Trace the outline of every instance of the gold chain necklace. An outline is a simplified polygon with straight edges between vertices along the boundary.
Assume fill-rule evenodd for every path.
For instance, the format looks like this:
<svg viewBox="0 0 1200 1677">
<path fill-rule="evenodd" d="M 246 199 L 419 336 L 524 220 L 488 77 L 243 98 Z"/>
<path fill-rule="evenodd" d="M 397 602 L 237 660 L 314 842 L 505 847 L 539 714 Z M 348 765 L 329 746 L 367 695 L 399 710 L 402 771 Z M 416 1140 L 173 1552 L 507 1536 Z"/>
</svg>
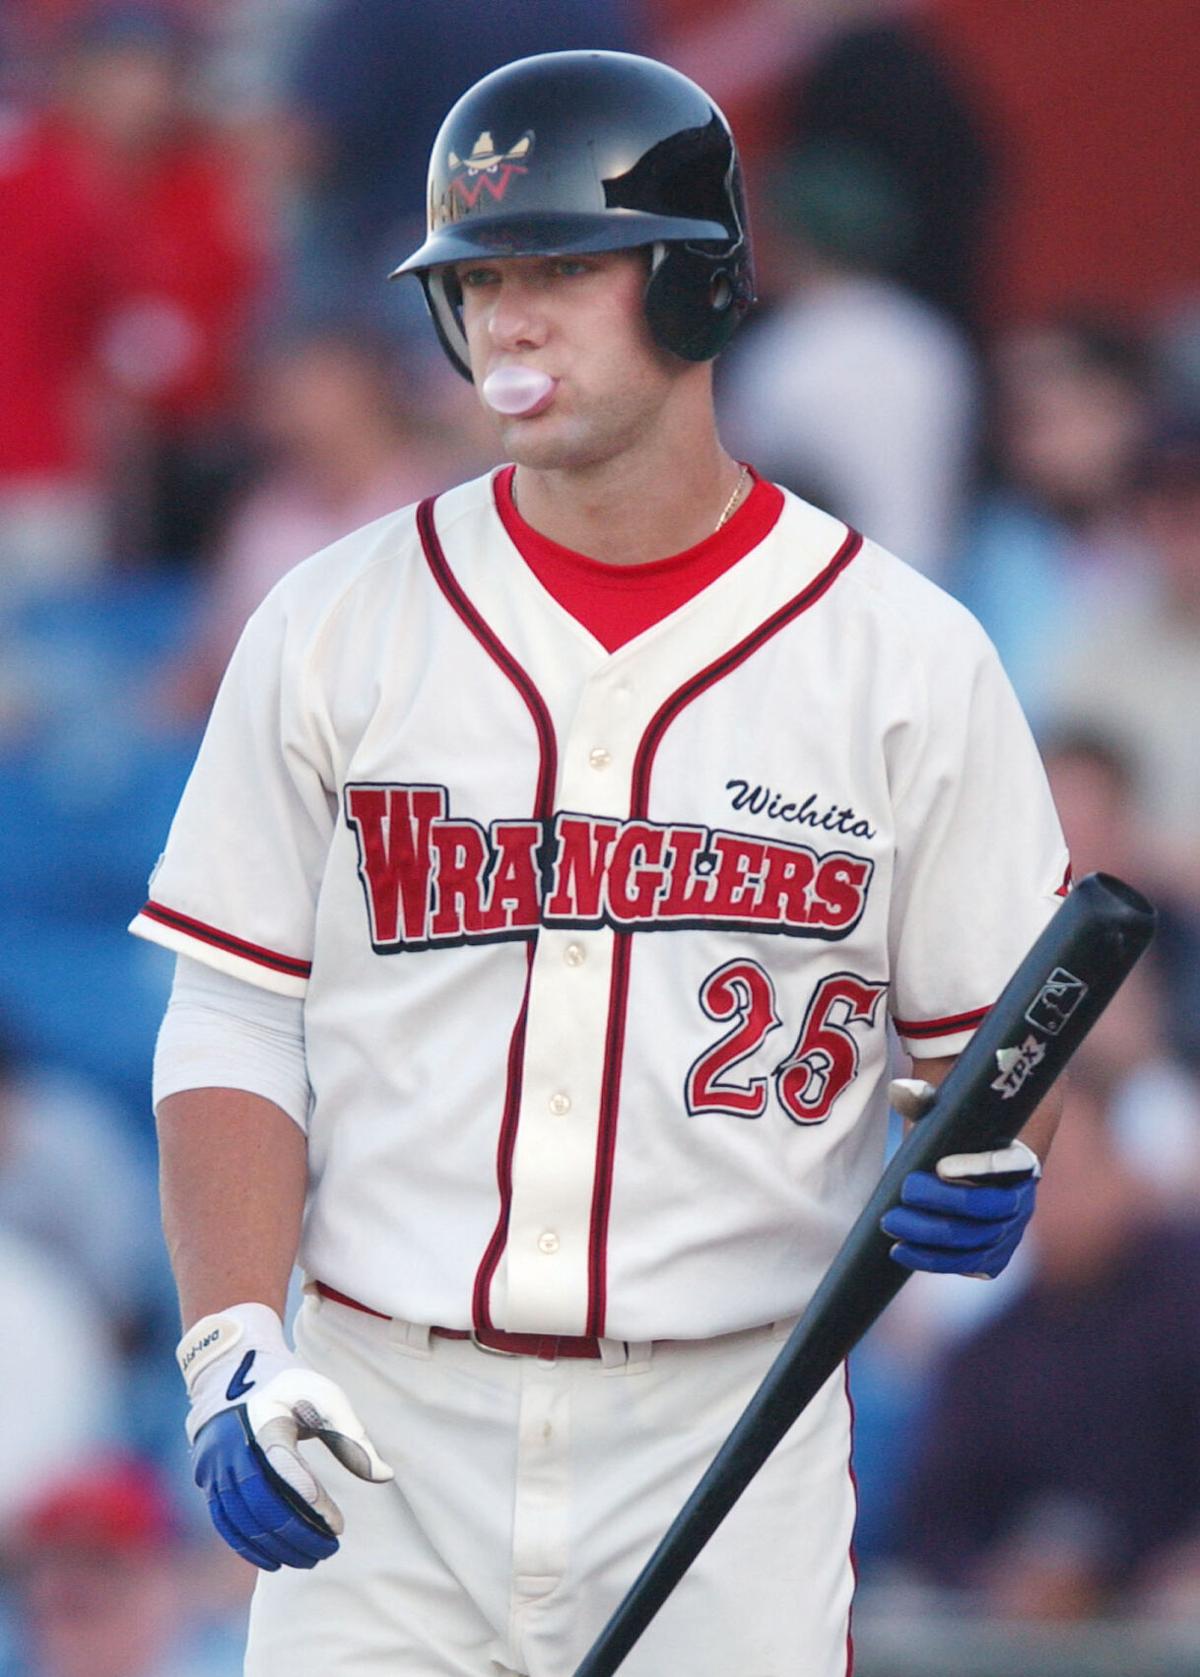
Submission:
<svg viewBox="0 0 1200 1677">
<path fill-rule="evenodd" d="M 715 534 L 725 525 L 731 515 L 743 489 L 748 473 L 748 467 L 743 463 L 733 490 L 720 515 L 713 532 Z"/>
<path fill-rule="evenodd" d="M 717 533 L 728 521 L 740 496 L 748 474 L 747 466 L 742 464 L 733 490 L 714 527 L 713 534 Z M 510 483 L 509 493 L 514 509 L 518 511 L 515 473 Z"/>
</svg>

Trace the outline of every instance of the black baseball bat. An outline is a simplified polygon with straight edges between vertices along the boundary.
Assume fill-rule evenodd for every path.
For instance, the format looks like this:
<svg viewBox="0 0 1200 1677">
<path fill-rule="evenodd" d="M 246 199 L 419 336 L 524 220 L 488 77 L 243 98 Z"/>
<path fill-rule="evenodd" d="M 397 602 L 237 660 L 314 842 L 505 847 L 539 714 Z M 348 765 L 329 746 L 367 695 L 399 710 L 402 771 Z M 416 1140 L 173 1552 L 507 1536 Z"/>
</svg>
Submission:
<svg viewBox="0 0 1200 1677">
<path fill-rule="evenodd" d="M 1154 934 L 1155 910 L 1135 889 L 1110 875 L 1090 874 L 1065 898 L 938 1089 L 933 1103 L 903 1141 L 766 1376 L 672 1525 L 580 1664 L 573 1677 L 611 1677 L 686 1571 L 794 1421 L 902 1286 L 910 1273 L 890 1259 L 892 1241 L 880 1229 L 880 1219 L 899 1202 L 902 1183 L 911 1170 L 930 1171 L 946 1154 L 1003 1148 L 1014 1139 L 1127 976 Z"/>
</svg>

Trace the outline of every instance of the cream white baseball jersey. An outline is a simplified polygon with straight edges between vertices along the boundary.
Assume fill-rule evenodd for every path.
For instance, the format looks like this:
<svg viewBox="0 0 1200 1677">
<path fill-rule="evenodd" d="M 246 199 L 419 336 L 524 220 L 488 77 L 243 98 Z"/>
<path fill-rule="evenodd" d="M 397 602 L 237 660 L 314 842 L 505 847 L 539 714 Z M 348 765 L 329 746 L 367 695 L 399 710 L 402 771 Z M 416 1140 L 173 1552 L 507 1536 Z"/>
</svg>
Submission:
<svg viewBox="0 0 1200 1677">
<path fill-rule="evenodd" d="M 234 656 L 135 932 L 305 1003 L 311 1186 L 300 1257 L 307 1274 L 379 1311 L 416 1322 L 627 1339 L 703 1338 L 785 1317 L 801 1309 L 878 1176 L 883 1160 L 889 1020 L 914 1055 L 956 1053 L 1058 902 L 1068 858 L 1037 753 L 990 643 L 959 605 L 892 556 L 791 495 L 770 532 L 730 570 L 662 621 L 611 654 L 544 589 L 505 531 L 489 476 L 372 524 L 297 567 L 254 615 Z"/>
</svg>

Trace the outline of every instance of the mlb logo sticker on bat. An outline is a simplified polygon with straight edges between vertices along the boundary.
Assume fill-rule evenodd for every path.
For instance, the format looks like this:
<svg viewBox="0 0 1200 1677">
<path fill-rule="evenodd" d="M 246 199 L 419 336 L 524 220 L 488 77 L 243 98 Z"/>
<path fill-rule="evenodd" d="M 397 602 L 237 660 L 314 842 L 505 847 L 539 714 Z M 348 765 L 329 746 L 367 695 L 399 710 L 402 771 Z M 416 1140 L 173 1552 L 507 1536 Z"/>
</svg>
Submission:
<svg viewBox="0 0 1200 1677">
<path fill-rule="evenodd" d="M 1077 1007 L 1088 994 L 1088 985 L 1064 968 L 1056 967 L 1025 1016 L 1029 1023 L 1051 1035 L 1058 1035 Z"/>
</svg>

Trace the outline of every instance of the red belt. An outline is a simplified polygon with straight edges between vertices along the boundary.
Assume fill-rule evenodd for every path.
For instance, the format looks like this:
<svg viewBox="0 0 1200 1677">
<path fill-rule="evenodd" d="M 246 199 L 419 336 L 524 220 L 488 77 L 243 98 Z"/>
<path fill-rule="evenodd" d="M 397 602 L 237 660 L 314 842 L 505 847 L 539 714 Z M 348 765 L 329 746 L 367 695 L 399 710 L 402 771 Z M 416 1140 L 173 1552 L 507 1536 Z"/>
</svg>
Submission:
<svg viewBox="0 0 1200 1677">
<path fill-rule="evenodd" d="M 485 1350 L 516 1356 L 531 1356 L 547 1360 L 559 1358 L 580 1358 L 599 1359 L 601 1355 L 599 1340 L 593 1336 L 559 1336 L 508 1332 L 490 1328 L 475 1331 L 432 1326 L 429 1331 L 432 1336 L 450 1339 L 469 1340 Z M 314 1285 L 317 1293 L 323 1297 L 379 1319 L 388 1320 L 392 1318 L 318 1281 Z"/>
</svg>

